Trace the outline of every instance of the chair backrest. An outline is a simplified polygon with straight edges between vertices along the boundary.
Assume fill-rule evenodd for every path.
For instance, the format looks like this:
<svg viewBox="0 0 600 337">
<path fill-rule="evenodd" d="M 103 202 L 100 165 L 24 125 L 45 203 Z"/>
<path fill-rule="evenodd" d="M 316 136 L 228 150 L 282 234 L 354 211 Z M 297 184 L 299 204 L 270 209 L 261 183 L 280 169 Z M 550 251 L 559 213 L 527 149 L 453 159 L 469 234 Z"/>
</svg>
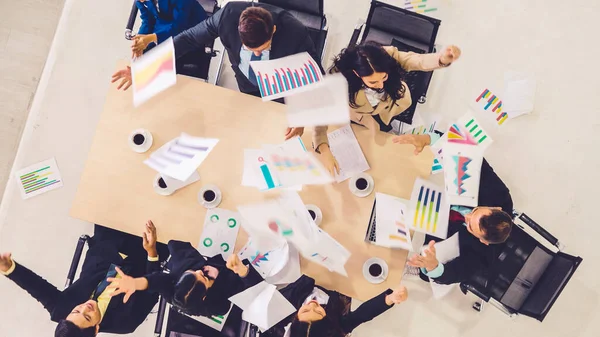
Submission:
<svg viewBox="0 0 600 337">
<path fill-rule="evenodd" d="M 317 16 L 324 16 L 323 4 L 324 0 L 261 0 L 258 2 L 270 4 L 287 10 L 294 10 Z"/>
<path fill-rule="evenodd" d="M 433 52 L 438 30 L 441 23 L 440 20 L 423 15 L 390 5 L 379 1 L 373 0 L 370 9 L 365 26 L 365 30 L 361 42 L 369 41 L 375 41 L 385 45 L 391 45 L 393 39 L 396 39 L 406 44 L 424 51 L 428 53 Z"/>
</svg>

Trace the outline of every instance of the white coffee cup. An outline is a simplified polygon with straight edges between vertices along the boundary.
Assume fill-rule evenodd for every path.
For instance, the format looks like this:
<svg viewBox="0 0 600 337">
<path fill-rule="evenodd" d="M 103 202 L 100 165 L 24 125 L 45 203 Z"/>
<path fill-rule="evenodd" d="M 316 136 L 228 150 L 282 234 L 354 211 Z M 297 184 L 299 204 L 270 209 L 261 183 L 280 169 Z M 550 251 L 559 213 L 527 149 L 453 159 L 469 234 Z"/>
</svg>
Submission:
<svg viewBox="0 0 600 337">
<path fill-rule="evenodd" d="M 210 184 L 212 185 L 206 185 L 202 187 L 198 194 L 198 199 L 199 203 L 203 205 L 205 208 L 209 209 L 216 208 L 220 203 L 222 199 L 222 195 L 220 190 L 217 186 Z"/>
<path fill-rule="evenodd" d="M 369 259 L 364 263 L 363 268 L 363 275 L 367 281 L 374 284 L 378 284 L 384 282 L 388 275 L 388 267 L 387 263 L 383 260 L 376 257 L 374 257 Z"/>
<path fill-rule="evenodd" d="M 153 139 L 152 135 L 148 130 L 142 129 L 136 129 L 130 134 L 129 139 L 129 145 L 132 150 L 138 153 L 143 153 L 149 150 L 153 143 Z"/>
<path fill-rule="evenodd" d="M 319 207 L 313 204 L 308 204 L 310 205 L 306 205 L 306 208 L 309 213 L 309 214 L 314 221 L 317 226 L 319 226 L 322 221 L 322 217 L 323 217 L 322 213 Z"/>
<path fill-rule="evenodd" d="M 157 174 L 154 179 L 153 187 L 154 187 L 155 192 L 159 194 L 159 195 L 168 196 L 174 193 L 176 190 L 173 186 L 169 186 L 169 184 L 167 184 L 167 179 L 165 179 L 159 174 Z"/>
<path fill-rule="evenodd" d="M 371 194 L 374 189 L 374 181 L 372 177 L 368 174 L 364 173 L 361 173 L 356 175 L 349 179 L 349 188 L 351 192 L 355 195 L 359 197 L 366 197 Z"/>
</svg>

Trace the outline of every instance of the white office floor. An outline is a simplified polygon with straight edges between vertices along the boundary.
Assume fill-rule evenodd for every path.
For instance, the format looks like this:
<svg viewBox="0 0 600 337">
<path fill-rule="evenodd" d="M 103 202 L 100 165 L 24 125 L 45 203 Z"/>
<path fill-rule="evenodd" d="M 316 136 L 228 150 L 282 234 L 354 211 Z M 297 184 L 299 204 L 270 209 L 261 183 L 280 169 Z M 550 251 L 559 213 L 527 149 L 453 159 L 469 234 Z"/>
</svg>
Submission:
<svg viewBox="0 0 600 337">
<path fill-rule="evenodd" d="M 597 18 L 600 13 L 600 2 L 592 1 L 571 4 L 556 0 L 505 1 L 485 0 L 441 0 L 441 10 L 435 14 L 443 20 L 438 39 L 439 44 L 458 44 L 463 50 L 463 58 L 450 68 L 435 73 L 427 104 L 420 111 L 443 113 L 450 120 L 463 114 L 473 93 L 485 86 L 502 90 L 503 73 L 508 70 L 534 71 L 538 80 L 536 108 L 533 114 L 512 121 L 493 134 L 495 141 L 485 156 L 511 189 L 516 207 L 526 212 L 561 240 L 568 252 L 582 256 L 585 260 L 542 324 L 523 316 L 511 321 L 489 306 L 480 315 L 469 308 L 473 299 L 456 291 L 442 301 L 433 300 L 426 284 L 406 280 L 411 295 L 408 301 L 356 330 L 354 336 L 554 336 L 597 336 L 600 329 L 598 251 L 594 240 L 600 236 L 600 229 L 595 223 L 600 160 L 594 138 L 600 131 L 600 115 L 596 92 L 600 85 L 598 58 Z M 68 213 L 109 85 L 109 79 L 117 59 L 128 57 L 128 44 L 122 37 L 131 1 L 107 0 L 99 2 L 67 0 L 25 129 L 15 162 L 16 169 L 55 156 L 66 184 L 61 189 L 26 201 L 21 200 L 14 182 L 10 180 L 0 208 L 0 251 L 13 251 L 15 259 L 30 267 L 59 287 L 63 284 L 77 236 L 91 231 L 91 225 L 68 217 Z M 54 325 L 42 307 L 8 280 L 0 278 L 0 337 L 51 335 Z M 365 18 L 369 7 L 368 0 L 325 0 L 330 29 L 327 53 L 328 59 L 346 45 L 356 21 Z M 153 316 L 133 335 L 150 336 Z M 231 71 L 226 71 L 222 84 L 232 87 Z"/>
</svg>

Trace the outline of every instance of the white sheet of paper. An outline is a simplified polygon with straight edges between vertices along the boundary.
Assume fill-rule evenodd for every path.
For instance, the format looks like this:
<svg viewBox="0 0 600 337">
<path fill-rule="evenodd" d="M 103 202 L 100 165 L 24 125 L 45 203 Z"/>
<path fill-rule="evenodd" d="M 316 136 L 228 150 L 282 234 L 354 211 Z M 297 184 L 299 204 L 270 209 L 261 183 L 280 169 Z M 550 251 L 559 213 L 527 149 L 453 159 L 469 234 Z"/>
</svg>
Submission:
<svg viewBox="0 0 600 337">
<path fill-rule="evenodd" d="M 171 37 L 163 42 L 132 62 L 131 66 L 134 106 L 137 107 L 154 96 L 176 84 L 176 75 L 175 56 L 173 40 Z"/>
<path fill-rule="evenodd" d="M 218 143 L 219 139 L 195 137 L 183 133 L 178 137 L 168 142 L 152 153 L 148 159 L 144 163 L 160 173 L 181 181 L 186 181 L 197 169 Z"/>
<path fill-rule="evenodd" d="M 436 257 L 440 263 L 446 263 L 460 256 L 459 239 L 458 233 L 456 233 L 444 241 L 435 243 Z M 433 294 L 435 299 L 440 299 L 444 297 L 451 292 L 453 288 L 455 288 L 456 284 L 452 284 L 448 285 L 435 283 L 431 278 L 429 279 Z M 421 250 L 421 254 L 426 247 L 425 245 Z"/>
<path fill-rule="evenodd" d="M 331 271 L 347 277 L 349 277 L 345 269 L 345 265 L 351 255 L 350 251 L 349 251 L 337 241 L 324 231 L 319 228 L 317 238 L 313 241 L 312 245 L 299 248 L 300 251 L 305 258 L 311 261 L 321 265 Z"/>
<path fill-rule="evenodd" d="M 305 150 L 300 150 L 297 145 L 289 145 L 298 142 L 293 138 L 280 145 L 264 145 L 263 149 L 270 163 L 274 169 L 275 174 L 282 187 L 289 187 L 301 185 L 314 185 L 331 183 L 333 180 L 329 173 L 315 156 Z"/>
<path fill-rule="evenodd" d="M 243 310 L 242 319 L 259 327 L 261 331 L 265 331 L 296 311 L 295 307 L 281 295 L 274 285 L 269 284 L 264 281 L 244 291 L 229 298 L 229 300 Z"/>
<path fill-rule="evenodd" d="M 258 85 L 263 101 L 267 101 L 291 95 L 307 89 L 309 86 L 322 80 L 323 76 L 317 63 L 306 51 L 298 54 L 288 56 L 271 60 L 259 61 L 251 61 L 250 65 L 255 73 Z"/>
<path fill-rule="evenodd" d="M 529 113 L 534 109 L 536 89 L 537 85 L 535 77 L 531 74 L 514 72 L 506 72 L 504 78 L 505 86 L 503 106 L 505 112 L 507 112 L 510 119 Z"/>
<path fill-rule="evenodd" d="M 186 180 L 182 182 L 182 181 L 172 178 L 166 175 L 161 175 L 162 178 L 165 183 L 169 188 L 173 188 L 174 190 L 178 190 L 200 180 L 200 176 L 198 172 L 194 171 L 190 177 Z"/>
<path fill-rule="evenodd" d="M 473 207 L 477 206 L 478 202 L 479 185 L 483 158 L 483 148 L 476 146 L 451 143 L 446 143 L 443 148 L 444 157 L 443 161 L 446 195 L 448 201 L 450 205 L 461 205 Z"/>
<path fill-rule="evenodd" d="M 291 186 L 287 187 L 282 187 L 274 171 L 272 166 L 269 162 L 267 157 L 263 150 L 259 149 L 244 149 L 244 168 L 242 178 L 242 186 L 249 186 L 258 188 L 260 190 L 268 190 L 276 188 L 280 188 L 298 191 L 302 191 L 302 185 Z M 301 146 L 304 152 L 305 149 L 299 137 L 289 140 L 293 143 L 296 143 L 296 139 L 298 145 L 289 145 L 297 147 Z"/>
<path fill-rule="evenodd" d="M 297 250 L 293 245 L 289 245 L 289 257 L 287 262 L 284 266 L 282 270 L 272 276 L 266 277 L 266 281 L 271 284 L 278 285 L 283 285 L 287 284 L 292 283 L 299 279 L 302 275 L 300 264 L 299 254 Z"/>
<path fill-rule="evenodd" d="M 347 125 L 328 134 L 329 145 L 332 153 L 338 162 L 340 170 L 339 174 L 335 173 L 335 180 L 340 183 L 356 174 L 369 170 L 370 167 L 361 149 L 357 139 L 351 127 L 348 123 Z"/>
<path fill-rule="evenodd" d="M 28 199 L 63 186 L 63 182 L 55 158 L 50 158 L 50 159 L 34 164 L 19 170 L 14 174 L 17 182 L 23 199 Z"/>
<path fill-rule="evenodd" d="M 444 239 L 446 238 L 448 229 L 449 210 L 450 206 L 447 200 L 444 189 L 435 184 L 418 177 L 415 182 L 411 196 L 409 208 L 408 224 L 410 228 Z"/>
<path fill-rule="evenodd" d="M 216 330 L 220 332 L 221 332 L 224 326 L 231 311 L 232 306 L 225 315 L 219 315 L 207 317 L 203 316 L 190 316 L 186 315 L 186 316 L 195 320 Z"/>
<path fill-rule="evenodd" d="M 408 205 L 409 201 L 404 199 L 381 193 L 376 193 L 376 228 L 376 244 L 384 247 L 405 249 L 412 252 L 412 246 L 411 239 L 406 220 L 408 213 Z"/>
<path fill-rule="evenodd" d="M 321 81 L 307 87 L 307 89 L 289 96 L 285 99 L 288 123 L 289 127 L 308 127 L 326 125 L 336 125 L 345 124 L 350 122 L 350 112 L 348 100 L 348 88 L 347 81 L 343 75 L 339 74 L 327 76 Z"/>
<path fill-rule="evenodd" d="M 239 230 L 242 221 L 239 213 L 219 208 L 215 208 L 207 211 L 205 219 L 203 231 L 198 246 L 198 250 L 202 255 L 210 257 L 221 254 L 225 260 L 233 253 Z"/>
</svg>

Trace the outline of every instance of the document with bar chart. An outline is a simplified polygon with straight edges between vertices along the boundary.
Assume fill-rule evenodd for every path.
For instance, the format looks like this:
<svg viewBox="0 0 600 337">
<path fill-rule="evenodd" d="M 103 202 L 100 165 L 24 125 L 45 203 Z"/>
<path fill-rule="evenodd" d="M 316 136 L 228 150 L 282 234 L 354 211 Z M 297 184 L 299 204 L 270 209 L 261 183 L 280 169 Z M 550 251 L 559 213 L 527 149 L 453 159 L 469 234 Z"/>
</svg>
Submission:
<svg viewBox="0 0 600 337">
<path fill-rule="evenodd" d="M 317 63 L 307 52 L 297 54 L 272 60 L 262 61 L 253 61 L 249 63 L 255 74 L 258 85 L 263 101 L 267 101 L 288 96 L 296 92 L 300 91 L 308 85 L 321 81 L 323 77 Z"/>
<path fill-rule="evenodd" d="M 55 159 L 52 158 L 22 169 L 16 172 L 16 177 L 21 193 L 23 199 L 28 199 L 35 196 L 58 188 L 63 186 L 62 179 Z"/>
</svg>

